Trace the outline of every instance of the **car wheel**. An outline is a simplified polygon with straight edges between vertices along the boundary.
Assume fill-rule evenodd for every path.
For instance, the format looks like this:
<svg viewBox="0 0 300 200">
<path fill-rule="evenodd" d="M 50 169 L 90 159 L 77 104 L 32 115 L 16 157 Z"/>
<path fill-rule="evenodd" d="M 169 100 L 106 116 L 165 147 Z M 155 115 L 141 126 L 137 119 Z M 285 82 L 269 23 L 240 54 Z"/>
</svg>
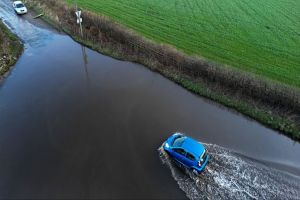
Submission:
<svg viewBox="0 0 300 200">
<path fill-rule="evenodd" d="M 195 174 L 197 177 L 199 175 L 198 171 L 194 169 L 192 170 L 193 174 Z"/>
</svg>

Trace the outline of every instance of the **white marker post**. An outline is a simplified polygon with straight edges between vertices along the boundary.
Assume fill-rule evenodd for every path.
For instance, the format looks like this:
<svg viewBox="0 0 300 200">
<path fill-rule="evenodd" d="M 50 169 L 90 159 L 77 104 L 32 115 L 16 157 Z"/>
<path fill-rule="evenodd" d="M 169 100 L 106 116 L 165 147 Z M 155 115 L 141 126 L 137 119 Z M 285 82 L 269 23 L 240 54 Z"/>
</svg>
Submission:
<svg viewBox="0 0 300 200">
<path fill-rule="evenodd" d="M 76 3 L 76 12 L 75 12 L 77 19 L 77 24 L 81 25 L 80 26 L 80 32 L 82 37 L 83 37 L 82 22 L 81 13 L 83 12 L 80 10 L 78 10 L 77 4 L 77 0 Z"/>
</svg>

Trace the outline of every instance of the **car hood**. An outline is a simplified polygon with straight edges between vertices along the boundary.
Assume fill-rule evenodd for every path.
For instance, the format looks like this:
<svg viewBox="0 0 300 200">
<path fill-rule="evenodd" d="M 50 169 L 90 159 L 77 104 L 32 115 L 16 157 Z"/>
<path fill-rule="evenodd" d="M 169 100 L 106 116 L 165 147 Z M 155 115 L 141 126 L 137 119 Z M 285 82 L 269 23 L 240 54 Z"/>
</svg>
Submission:
<svg viewBox="0 0 300 200">
<path fill-rule="evenodd" d="M 25 7 L 21 8 L 15 8 L 15 10 L 19 12 L 23 11 L 27 11 L 27 8 Z"/>
</svg>

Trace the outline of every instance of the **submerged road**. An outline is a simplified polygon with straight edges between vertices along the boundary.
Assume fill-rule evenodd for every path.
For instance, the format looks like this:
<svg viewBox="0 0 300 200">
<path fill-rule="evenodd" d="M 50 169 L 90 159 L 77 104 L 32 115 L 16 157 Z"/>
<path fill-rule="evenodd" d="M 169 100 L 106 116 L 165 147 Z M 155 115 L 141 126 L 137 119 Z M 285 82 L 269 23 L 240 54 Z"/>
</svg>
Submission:
<svg viewBox="0 0 300 200">
<path fill-rule="evenodd" d="M 274 176 L 281 180 L 293 180 L 282 182 L 278 188 L 292 188 L 287 198 L 297 198 L 295 185 L 300 184 L 300 145 L 284 136 L 223 107 L 196 96 L 158 74 L 138 64 L 116 60 L 83 47 L 68 36 L 58 32 L 39 20 L 33 20 L 31 14 L 24 16 L 17 16 L 12 9 L 10 0 L 1 0 L 0 5 L 0 16 L 4 21 L 25 43 L 25 51 L 6 80 L 0 84 L 0 199 L 11 198 L 31 199 L 36 198 L 84 199 L 91 198 L 135 198 L 170 199 L 195 198 L 200 197 L 190 193 L 189 187 L 171 167 L 172 175 L 168 167 L 161 165 L 165 160 L 157 149 L 172 132 L 180 131 L 206 143 L 213 156 L 213 162 L 206 172 L 207 181 L 211 181 L 212 188 L 218 188 L 218 198 L 237 198 L 272 197 L 256 191 L 255 188 L 249 192 L 242 192 L 243 196 L 228 194 L 232 188 L 225 176 L 235 177 L 235 185 L 247 186 L 258 180 L 255 176 L 268 177 L 276 187 L 276 178 L 270 179 Z M 251 161 L 251 166 L 257 170 L 247 175 L 247 171 L 233 167 L 234 162 L 244 163 L 243 159 Z M 207 197 L 214 198 L 214 192 L 205 186 Z M 245 174 L 251 178 L 244 179 L 247 184 L 238 183 Z M 224 161 L 229 151 L 235 152 Z M 196 187 L 198 191 L 203 191 L 204 187 Z M 208 178 L 213 174 L 215 178 Z M 265 183 L 261 182 L 259 187 Z"/>
</svg>

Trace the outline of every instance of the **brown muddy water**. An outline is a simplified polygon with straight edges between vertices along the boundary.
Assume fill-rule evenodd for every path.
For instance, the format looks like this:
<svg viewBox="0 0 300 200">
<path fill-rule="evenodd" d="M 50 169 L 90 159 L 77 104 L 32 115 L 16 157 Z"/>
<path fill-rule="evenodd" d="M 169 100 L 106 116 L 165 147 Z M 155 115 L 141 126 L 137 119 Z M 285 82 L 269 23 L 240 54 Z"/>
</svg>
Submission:
<svg viewBox="0 0 300 200">
<path fill-rule="evenodd" d="M 57 32 L 41 21 L 32 19 L 32 15 L 18 16 L 14 13 L 9 0 L 0 0 L 0 16 L 4 21 L 25 43 L 25 51 L 8 77 L 0 86 L 0 199 L 13 198 L 27 199 L 56 198 L 97 198 L 180 199 L 188 197 L 192 199 L 203 198 L 263 198 L 267 199 L 278 196 L 289 199 L 299 199 L 300 153 L 300 145 L 282 135 L 227 109 L 194 95 L 160 75 L 140 65 L 113 59 L 83 47 L 64 34 Z M 210 164 L 198 180 L 186 176 L 172 165 L 157 149 L 173 131 L 181 131 L 205 143 L 212 157 Z M 286 196 L 277 191 L 288 191 Z"/>
</svg>

